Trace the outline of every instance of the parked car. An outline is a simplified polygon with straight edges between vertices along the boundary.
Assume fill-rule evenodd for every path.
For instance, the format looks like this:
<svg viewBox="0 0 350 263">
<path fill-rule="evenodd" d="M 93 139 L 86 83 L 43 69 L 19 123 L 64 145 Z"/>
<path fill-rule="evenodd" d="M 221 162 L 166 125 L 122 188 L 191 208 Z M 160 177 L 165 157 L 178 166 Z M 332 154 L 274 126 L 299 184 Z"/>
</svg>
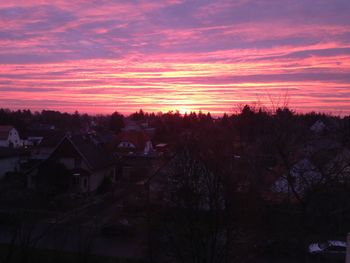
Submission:
<svg viewBox="0 0 350 263">
<path fill-rule="evenodd" d="M 330 241 L 315 243 L 310 244 L 308 248 L 308 251 L 311 256 L 315 256 L 317 257 L 335 260 L 337 259 L 345 261 L 346 249 L 346 242 L 334 240 L 330 240 Z"/>
</svg>

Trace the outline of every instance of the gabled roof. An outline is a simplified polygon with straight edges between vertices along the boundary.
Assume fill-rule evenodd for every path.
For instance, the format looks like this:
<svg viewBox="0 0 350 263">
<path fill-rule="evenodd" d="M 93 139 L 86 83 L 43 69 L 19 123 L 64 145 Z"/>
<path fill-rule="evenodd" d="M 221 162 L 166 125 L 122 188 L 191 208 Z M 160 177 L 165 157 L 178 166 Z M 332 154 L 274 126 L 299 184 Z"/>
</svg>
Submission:
<svg viewBox="0 0 350 263">
<path fill-rule="evenodd" d="M 1 140 L 5 140 L 8 138 L 9 132 L 15 127 L 8 125 L 0 125 L 0 138 Z"/>
<path fill-rule="evenodd" d="M 72 145 L 76 151 L 87 164 L 91 170 L 99 170 L 116 164 L 116 160 L 111 153 L 108 152 L 103 148 L 97 144 L 87 135 L 77 135 L 70 137 L 66 136 L 57 147 L 51 156 L 55 156 L 58 152 L 59 148 L 64 146 L 64 143 L 68 143 Z"/>
<path fill-rule="evenodd" d="M 61 131 L 49 131 L 51 132 L 46 132 L 44 136 L 43 134 L 43 138 L 40 144 L 40 147 L 53 148 L 57 146 L 63 138 L 65 136 L 65 132 Z"/>
</svg>

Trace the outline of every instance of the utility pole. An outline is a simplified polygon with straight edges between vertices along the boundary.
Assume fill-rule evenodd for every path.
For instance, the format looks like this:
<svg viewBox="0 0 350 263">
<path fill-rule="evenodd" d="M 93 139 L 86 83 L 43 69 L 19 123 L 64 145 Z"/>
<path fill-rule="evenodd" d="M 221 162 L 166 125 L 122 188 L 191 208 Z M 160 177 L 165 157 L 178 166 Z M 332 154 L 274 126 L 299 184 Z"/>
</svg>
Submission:
<svg viewBox="0 0 350 263">
<path fill-rule="evenodd" d="M 350 233 L 348 233 L 347 238 L 347 242 L 346 257 L 346 263 L 350 263 Z"/>
</svg>

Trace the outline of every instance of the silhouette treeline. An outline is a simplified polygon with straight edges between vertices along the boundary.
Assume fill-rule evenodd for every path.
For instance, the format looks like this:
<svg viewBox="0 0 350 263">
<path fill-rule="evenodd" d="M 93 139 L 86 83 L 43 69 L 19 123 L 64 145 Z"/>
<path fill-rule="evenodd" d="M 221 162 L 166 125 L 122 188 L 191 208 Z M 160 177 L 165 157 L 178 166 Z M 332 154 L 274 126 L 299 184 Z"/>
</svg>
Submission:
<svg viewBox="0 0 350 263">
<path fill-rule="evenodd" d="M 110 130 L 118 132 L 125 124 L 125 117 L 135 121 L 147 122 L 150 127 L 156 128 L 156 133 L 155 140 L 161 141 L 173 140 L 185 131 L 209 129 L 211 127 L 217 127 L 231 132 L 245 142 L 254 140 L 260 136 L 270 134 L 275 129 L 284 129 L 289 132 L 295 132 L 296 128 L 300 133 L 302 129 L 304 134 L 308 134 L 312 125 L 317 121 L 321 121 L 328 127 L 324 132 L 331 134 L 336 137 L 344 143 L 348 144 L 350 139 L 350 115 L 341 117 L 323 113 L 309 112 L 311 113 L 298 113 L 286 107 L 278 108 L 274 111 L 265 108 L 246 105 L 236 113 L 232 114 L 225 113 L 221 116 L 213 117 L 210 113 L 194 112 L 183 114 L 177 111 L 170 111 L 166 113 L 146 113 L 142 109 L 128 116 L 126 116 L 116 111 L 112 114 L 100 115 L 102 114 L 94 115 L 82 114 L 77 111 L 73 113 L 62 112 L 50 110 L 45 110 L 32 112 L 31 110 L 18 110 L 0 109 L 0 125 L 14 125 L 21 133 L 25 132 L 30 128 L 45 124 L 54 126 L 59 129 L 78 130 L 88 127 L 94 126 L 96 130 Z"/>
</svg>

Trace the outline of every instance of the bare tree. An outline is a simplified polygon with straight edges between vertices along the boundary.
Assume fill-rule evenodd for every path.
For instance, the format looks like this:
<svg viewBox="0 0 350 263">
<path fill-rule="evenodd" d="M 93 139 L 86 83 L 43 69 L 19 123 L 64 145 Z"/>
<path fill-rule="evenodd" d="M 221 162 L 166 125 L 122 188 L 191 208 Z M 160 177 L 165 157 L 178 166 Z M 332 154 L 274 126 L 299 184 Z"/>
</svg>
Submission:
<svg viewBox="0 0 350 263">
<path fill-rule="evenodd" d="M 180 148 L 170 166 L 169 186 L 166 206 L 163 216 L 163 230 L 161 238 L 164 242 L 164 252 L 167 252 L 167 260 L 178 262 L 214 263 L 219 262 L 231 262 L 233 258 L 233 242 L 236 235 L 236 230 L 228 202 L 227 188 L 225 184 L 226 180 L 224 176 L 225 167 L 218 168 L 221 161 L 219 156 L 213 159 L 216 151 L 215 147 L 202 151 L 201 147 L 206 147 L 204 142 L 202 145 L 196 136 L 190 135 L 184 144 L 179 147 Z M 209 137 L 206 137 L 208 142 Z"/>
</svg>

